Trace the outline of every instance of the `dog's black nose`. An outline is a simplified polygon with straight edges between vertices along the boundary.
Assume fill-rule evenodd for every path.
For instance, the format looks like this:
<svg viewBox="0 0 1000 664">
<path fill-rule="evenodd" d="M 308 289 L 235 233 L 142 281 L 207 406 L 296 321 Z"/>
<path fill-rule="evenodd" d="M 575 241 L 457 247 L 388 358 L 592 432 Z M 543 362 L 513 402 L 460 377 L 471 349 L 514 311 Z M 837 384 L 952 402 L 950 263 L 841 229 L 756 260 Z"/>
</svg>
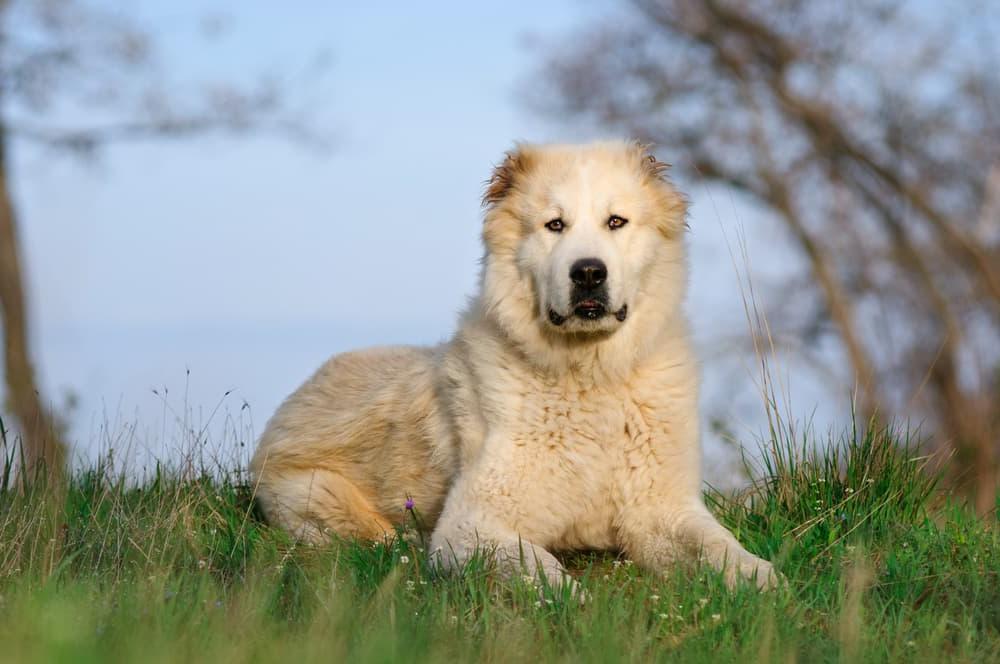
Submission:
<svg viewBox="0 0 1000 664">
<path fill-rule="evenodd" d="M 573 283 L 587 289 L 592 289 L 598 287 L 606 281 L 607 277 L 607 269 L 605 264 L 600 259 L 594 258 L 586 258 L 578 260 L 571 265 L 570 276 Z"/>
</svg>

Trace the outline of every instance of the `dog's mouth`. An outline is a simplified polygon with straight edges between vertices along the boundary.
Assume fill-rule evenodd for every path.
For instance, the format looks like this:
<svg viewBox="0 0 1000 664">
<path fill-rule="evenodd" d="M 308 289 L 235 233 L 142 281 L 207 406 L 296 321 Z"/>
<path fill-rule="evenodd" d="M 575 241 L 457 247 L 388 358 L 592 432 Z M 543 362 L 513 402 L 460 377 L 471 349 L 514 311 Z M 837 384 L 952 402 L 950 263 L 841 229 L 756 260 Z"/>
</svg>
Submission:
<svg viewBox="0 0 1000 664">
<path fill-rule="evenodd" d="M 603 302 L 592 298 L 580 300 L 574 307 L 574 315 L 587 320 L 596 320 L 606 315 L 606 307 Z"/>
<path fill-rule="evenodd" d="M 628 315 L 628 308 L 627 303 L 614 312 L 610 312 L 605 304 L 597 299 L 589 298 L 579 301 L 575 304 L 571 315 L 564 315 L 550 308 L 548 312 L 549 321 L 556 326 L 562 326 L 571 317 L 575 317 L 585 321 L 595 321 L 603 318 L 611 313 L 617 321 L 624 322 Z"/>
</svg>

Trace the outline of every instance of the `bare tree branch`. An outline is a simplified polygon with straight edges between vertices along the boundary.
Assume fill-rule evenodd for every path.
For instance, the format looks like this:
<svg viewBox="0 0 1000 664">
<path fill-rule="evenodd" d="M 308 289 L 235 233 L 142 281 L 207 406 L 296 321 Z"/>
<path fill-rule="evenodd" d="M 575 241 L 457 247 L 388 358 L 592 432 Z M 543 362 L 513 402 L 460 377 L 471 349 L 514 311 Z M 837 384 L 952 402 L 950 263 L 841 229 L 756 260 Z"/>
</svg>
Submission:
<svg viewBox="0 0 1000 664">
<path fill-rule="evenodd" d="M 633 0 L 619 19 L 590 27 L 547 60 L 530 102 L 541 111 L 627 132 L 676 151 L 679 171 L 741 191 L 791 236 L 809 267 L 815 287 L 802 293 L 818 302 L 785 303 L 781 310 L 808 343 L 834 330 L 851 365 L 850 376 L 883 414 L 917 417 L 954 451 L 954 480 L 968 488 L 980 510 L 991 509 L 997 488 L 997 452 L 1000 440 L 1000 230 L 996 213 L 996 155 L 1000 153 L 1000 85 L 990 53 L 972 47 L 906 2 L 887 0 L 852 4 L 850 11 L 833 11 L 828 4 L 766 0 Z M 984 16 L 983 7 L 960 2 L 939 11 L 951 18 L 1000 27 L 1000 8 Z"/>
</svg>

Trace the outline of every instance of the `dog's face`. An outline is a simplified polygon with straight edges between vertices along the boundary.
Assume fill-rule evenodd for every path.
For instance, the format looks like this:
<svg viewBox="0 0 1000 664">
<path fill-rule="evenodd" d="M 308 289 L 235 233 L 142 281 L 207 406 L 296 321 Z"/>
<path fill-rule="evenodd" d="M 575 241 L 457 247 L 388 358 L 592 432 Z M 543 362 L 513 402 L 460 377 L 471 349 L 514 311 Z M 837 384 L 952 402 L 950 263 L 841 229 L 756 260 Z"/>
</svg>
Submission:
<svg viewBox="0 0 1000 664">
<path fill-rule="evenodd" d="M 585 146 L 519 146 L 495 172 L 484 200 L 488 209 L 484 236 L 491 259 L 510 261 L 516 268 L 519 283 L 530 283 L 533 314 L 552 333 L 609 334 L 626 324 L 641 299 L 638 295 L 655 280 L 657 263 L 664 260 L 664 249 L 681 241 L 685 210 L 683 200 L 661 174 L 665 166 L 649 156 L 641 146 L 631 143 L 599 143 Z"/>
</svg>

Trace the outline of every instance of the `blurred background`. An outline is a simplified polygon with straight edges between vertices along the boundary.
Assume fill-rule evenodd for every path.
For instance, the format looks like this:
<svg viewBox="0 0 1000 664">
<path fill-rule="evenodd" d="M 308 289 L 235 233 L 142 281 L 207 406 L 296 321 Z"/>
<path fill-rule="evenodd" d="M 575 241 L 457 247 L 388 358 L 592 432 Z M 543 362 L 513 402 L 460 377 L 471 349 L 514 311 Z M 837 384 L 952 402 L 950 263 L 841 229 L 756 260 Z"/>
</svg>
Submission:
<svg viewBox="0 0 1000 664">
<path fill-rule="evenodd" d="M 903 422 L 946 467 L 948 480 L 982 510 L 995 506 L 1000 425 L 1000 8 L 997 2 L 806 2 L 791 0 L 558 1 L 542 3 L 245 3 L 136 1 L 0 0 L 0 302 L 4 348 L 3 421 L 9 441 L 22 440 L 25 464 L 91 463 L 111 448 L 143 465 L 182 454 L 194 444 L 248 449 L 279 402 L 333 353 L 365 345 L 446 341 L 477 278 L 482 183 L 513 141 L 578 141 L 611 136 L 649 140 L 691 200 L 692 283 L 688 303 L 703 364 L 707 480 L 722 487 L 740 484 L 739 448 L 767 436 L 763 392 L 773 394 L 785 417 L 822 439 L 859 423 Z"/>
</svg>

